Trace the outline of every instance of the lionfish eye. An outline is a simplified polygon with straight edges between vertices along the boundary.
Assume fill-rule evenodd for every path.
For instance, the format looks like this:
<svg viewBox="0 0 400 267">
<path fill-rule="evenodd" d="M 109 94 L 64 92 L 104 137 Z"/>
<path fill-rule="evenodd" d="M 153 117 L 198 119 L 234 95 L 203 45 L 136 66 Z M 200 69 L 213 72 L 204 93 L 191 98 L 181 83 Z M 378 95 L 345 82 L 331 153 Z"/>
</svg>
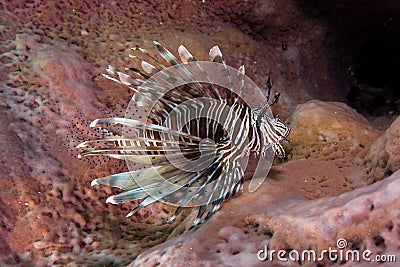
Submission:
<svg viewBox="0 0 400 267">
<path fill-rule="evenodd" d="M 226 134 L 223 135 L 225 136 L 222 136 L 219 140 L 220 143 L 225 143 L 229 141 L 229 136 Z"/>
<path fill-rule="evenodd" d="M 198 214 L 190 229 L 206 221 L 218 210 L 224 200 L 242 189 L 244 182 L 244 171 L 241 166 L 241 160 L 251 152 L 268 157 L 274 157 L 262 152 L 272 146 L 273 150 L 277 156 L 284 157 L 284 150 L 280 143 L 282 134 L 286 139 L 289 129 L 283 121 L 272 117 L 268 102 L 269 95 L 272 85 L 269 78 L 268 85 L 269 91 L 268 96 L 262 107 L 253 109 L 240 98 L 246 79 L 243 66 L 234 71 L 226 65 L 219 48 L 215 46 L 209 52 L 210 60 L 219 67 L 218 71 L 207 71 L 207 65 L 197 61 L 182 44 L 178 49 L 181 65 L 176 57 L 155 40 L 156 49 L 161 56 L 173 69 L 165 69 L 165 63 L 161 63 L 146 50 L 139 47 L 131 49 L 149 59 L 154 65 L 146 61 L 141 62 L 142 70 L 135 68 L 125 69 L 132 72 L 134 77 L 120 72 L 110 65 L 104 77 L 122 84 L 136 92 L 131 103 L 135 106 L 136 113 L 128 118 L 107 118 L 94 120 L 89 126 L 108 130 L 110 134 L 98 140 L 85 141 L 76 147 L 82 150 L 80 156 L 102 155 L 118 159 L 126 160 L 130 171 L 93 180 L 91 185 L 106 185 L 120 188 L 124 191 L 108 198 L 106 202 L 117 204 L 140 199 L 145 199 L 126 216 L 131 216 L 136 211 L 160 199 L 179 205 L 170 221 L 174 220 L 185 207 L 199 206 Z M 227 79 L 224 87 L 213 84 L 212 75 L 221 75 Z M 233 83 L 230 74 L 235 73 L 240 80 L 238 85 Z M 257 88 L 253 98 L 264 99 L 262 92 Z M 114 130 L 119 127 L 123 127 L 127 134 L 121 135 Z M 160 92 L 167 85 L 171 85 L 170 91 Z M 136 107 L 144 107 L 142 113 Z M 207 79 L 211 83 L 199 82 Z M 272 159 L 265 159 L 272 164 Z M 202 77 L 194 77 L 200 73 Z"/>
</svg>

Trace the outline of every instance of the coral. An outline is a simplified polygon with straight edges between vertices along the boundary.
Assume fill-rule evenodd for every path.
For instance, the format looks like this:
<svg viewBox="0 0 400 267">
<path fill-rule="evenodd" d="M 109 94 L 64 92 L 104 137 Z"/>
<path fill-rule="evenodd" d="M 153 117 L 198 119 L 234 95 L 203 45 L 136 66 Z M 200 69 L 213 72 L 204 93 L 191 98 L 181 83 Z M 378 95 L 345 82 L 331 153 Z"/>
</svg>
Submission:
<svg viewBox="0 0 400 267">
<path fill-rule="evenodd" d="M 312 100 L 298 106 L 293 112 L 287 120 L 293 129 L 290 138 L 290 143 L 287 147 L 290 152 L 289 159 L 312 158 L 322 158 L 329 160 L 344 158 L 351 156 L 361 158 L 365 156 L 369 147 L 372 143 L 382 132 L 375 127 L 353 109 L 343 103 L 333 102 L 324 102 L 317 100 Z"/>
<path fill-rule="evenodd" d="M 315 24 L 297 8 L 295 1 L 270 1 L 266 3 L 257 0 L 247 1 L 230 0 L 229 3 L 216 1 L 204 3 L 200 1 L 183 2 L 167 1 L 162 3 L 154 2 L 140 2 L 130 5 L 128 1 L 96 3 L 91 1 L 54 1 L 50 2 L 44 1 L 33 2 L 15 1 L 3 3 L 5 15 L 2 20 L 5 27 L 3 36 L 9 40 L 15 38 L 15 32 L 27 32 L 41 36 L 45 43 L 55 40 L 81 48 L 80 52 L 88 62 L 104 68 L 111 63 L 115 66 L 127 66 L 132 64 L 127 56 L 131 47 L 138 45 L 149 48 L 151 40 L 158 40 L 170 49 L 175 49 L 181 42 L 191 51 L 197 51 L 204 54 L 199 56 L 199 60 L 207 58 L 206 51 L 211 46 L 217 44 L 222 48 L 228 63 L 237 68 L 241 65 L 245 65 L 247 74 L 259 85 L 264 88 L 268 75 L 272 76 L 275 90 L 282 91 L 281 104 L 276 107 L 282 117 L 286 117 L 296 104 L 315 96 L 321 96 L 327 99 L 334 99 L 335 95 L 330 80 L 331 74 L 328 69 L 320 65 L 321 58 L 330 57 L 326 51 L 314 56 L 315 46 L 324 46 L 318 41 L 325 39 L 324 33 L 326 29 Z M 299 38 L 299 34 L 292 24 L 298 24 L 303 30 L 308 32 L 308 39 Z M 309 84 L 319 84 L 320 90 L 309 90 Z M 312 75 L 304 75 L 305 65 L 307 70 L 313 71 Z M 259 42 L 260 38 L 267 38 L 267 43 Z M 285 43 L 284 50 L 281 46 Z"/>
<path fill-rule="evenodd" d="M 398 196 L 400 188 L 400 172 L 396 172 L 392 176 L 370 186 L 361 188 L 333 197 L 324 197 L 314 200 L 305 200 L 305 192 L 296 186 L 302 177 L 291 177 L 287 172 L 288 166 L 284 164 L 274 170 L 279 171 L 267 184 L 254 193 L 243 195 L 228 202 L 212 221 L 206 224 L 195 233 L 187 233 L 151 249 L 137 258 L 130 266 L 150 266 L 163 265 L 186 266 L 192 264 L 199 266 L 216 266 L 220 265 L 229 266 L 264 266 L 268 263 L 257 260 L 257 252 L 267 245 L 269 249 L 290 251 L 294 249 L 298 251 L 313 249 L 318 253 L 329 247 L 336 248 L 336 241 L 342 237 L 347 241 L 347 249 L 354 249 L 361 252 L 367 249 L 372 251 L 372 260 L 375 255 L 388 254 L 395 255 L 399 252 L 394 249 L 399 242 L 398 231 L 399 220 L 396 214 L 400 206 L 400 202 Z M 299 266 L 296 262 L 279 263 L 275 257 L 274 266 Z M 317 263 L 321 265 L 333 263 L 326 259 Z M 300 262 L 305 266 L 314 266 L 314 262 Z M 348 262 L 348 266 L 354 266 L 355 262 Z"/>
<path fill-rule="evenodd" d="M 365 163 L 371 178 L 370 183 L 378 181 L 390 175 L 399 169 L 400 169 L 400 117 L 398 117 L 391 125 L 386 131 L 386 133 L 379 137 L 372 145 L 367 154 L 365 158 Z"/>
<path fill-rule="evenodd" d="M 129 262 L 135 255 L 130 252 L 133 248 L 137 251 L 161 242 L 163 234 L 157 234 L 172 231 L 173 225 L 149 227 L 140 232 L 147 236 L 158 235 L 159 239 L 146 241 L 141 234 L 135 234 L 136 240 L 130 233 L 138 231 L 143 225 L 128 224 L 124 216 L 129 205 L 123 211 L 104 206 L 106 195 L 111 193 L 89 187 L 90 181 L 89 166 L 93 166 L 97 175 L 103 175 L 121 167 L 113 161 L 82 162 L 76 158 L 76 153 L 71 151 L 83 136 L 97 133 L 82 132 L 95 117 L 102 117 L 107 108 L 102 102 L 106 102 L 104 95 L 93 82 L 97 71 L 76 52 L 76 48 L 66 46 L 58 42 L 49 44 L 43 43 L 38 35 L 20 34 L 13 42 L 14 50 L 4 53 L 3 58 L 13 59 L 4 65 L 10 70 L 15 66 L 25 64 L 24 68 L 14 70 L 9 79 L 4 82 L 2 119 L 7 127 L 2 128 L 4 146 L 2 160 L 4 175 L 7 179 L 1 180 L 2 188 L 11 188 L 1 191 L 1 204 L 4 232 L 1 237 L 7 245 L 2 252 L 3 261 L 10 264 L 21 262 L 26 264 L 32 261 L 38 266 L 74 261 L 85 264 L 96 262 L 105 264 Z M 162 210 L 162 205 L 156 205 L 137 215 L 136 220 L 146 222 L 147 213 L 156 212 L 161 214 L 150 220 L 158 219 L 158 224 L 167 218 L 164 212 L 159 212 L 158 207 Z M 112 246 L 119 257 L 107 257 Z M 117 240 L 125 236 L 127 241 Z M 117 242 L 121 247 L 114 247 Z M 118 223 L 119 218 L 125 220 Z"/>
</svg>

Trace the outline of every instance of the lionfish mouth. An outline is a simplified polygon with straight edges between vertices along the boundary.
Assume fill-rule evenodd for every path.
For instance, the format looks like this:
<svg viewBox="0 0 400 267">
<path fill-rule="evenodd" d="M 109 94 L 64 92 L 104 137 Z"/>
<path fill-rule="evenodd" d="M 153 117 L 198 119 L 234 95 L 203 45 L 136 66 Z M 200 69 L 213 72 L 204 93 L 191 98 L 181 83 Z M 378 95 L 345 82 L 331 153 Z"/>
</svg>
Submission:
<svg viewBox="0 0 400 267">
<path fill-rule="evenodd" d="M 197 61 L 182 44 L 178 50 L 180 61 L 159 43 L 154 41 L 157 51 L 170 67 L 160 62 L 146 50 L 138 47 L 131 49 L 147 59 L 141 61 L 142 70 L 131 68 L 125 69 L 134 73 L 133 77 L 109 66 L 104 77 L 126 86 L 136 93 L 129 104 L 125 118 L 107 118 L 94 120 L 90 126 L 108 133 L 104 138 L 85 141 L 76 147 L 81 150 L 80 157 L 85 156 L 100 155 L 125 160 L 130 171 L 92 180 L 92 185 L 105 185 L 120 188 L 122 192 L 108 198 L 106 202 L 117 204 L 135 200 L 144 200 L 126 216 L 129 217 L 139 209 L 160 200 L 178 207 L 170 220 L 174 220 L 185 207 L 198 207 L 198 212 L 191 228 L 206 221 L 218 210 L 225 199 L 234 195 L 243 188 L 244 177 L 249 151 L 261 151 L 261 148 L 279 145 L 282 140 L 288 141 L 290 130 L 281 120 L 277 126 L 266 123 L 260 131 L 260 123 L 265 119 L 271 120 L 268 114 L 272 114 L 268 104 L 272 84 L 269 77 L 267 100 L 258 88 L 245 74 L 244 65 L 237 70 L 227 66 L 217 45 L 209 51 L 210 62 Z M 249 188 L 251 192 L 257 189 L 268 174 L 274 156 L 273 152 L 265 154 L 262 164 L 262 173 L 255 174 Z M 246 100 L 247 95 L 252 95 L 263 104 L 259 117 L 255 123 L 252 114 L 256 107 L 250 106 Z M 277 139 L 274 127 L 279 127 L 285 134 Z M 122 135 L 114 131 L 117 127 L 122 127 Z M 280 156 L 284 155 L 284 149 L 277 152 Z M 131 54 L 130 58 L 138 58 Z"/>
</svg>

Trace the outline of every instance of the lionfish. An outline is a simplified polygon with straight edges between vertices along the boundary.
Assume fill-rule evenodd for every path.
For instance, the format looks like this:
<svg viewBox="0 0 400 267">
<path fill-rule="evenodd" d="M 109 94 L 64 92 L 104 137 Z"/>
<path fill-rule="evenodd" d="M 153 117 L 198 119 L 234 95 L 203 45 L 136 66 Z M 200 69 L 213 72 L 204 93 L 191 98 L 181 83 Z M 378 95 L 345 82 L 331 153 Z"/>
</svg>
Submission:
<svg viewBox="0 0 400 267">
<path fill-rule="evenodd" d="M 89 125 L 107 133 L 101 139 L 85 141 L 76 147 L 82 150 L 78 157 L 86 156 L 102 155 L 127 161 L 129 171 L 93 180 L 91 185 L 106 185 L 119 188 L 124 191 L 108 198 L 106 202 L 114 204 L 143 199 L 126 217 L 130 216 L 137 210 L 159 200 L 176 205 L 177 209 L 169 221 L 173 221 L 185 207 L 198 207 L 197 216 L 189 229 L 208 220 L 219 208 L 224 200 L 234 195 L 243 188 L 245 167 L 243 161 L 251 152 L 260 158 L 266 158 L 270 166 L 275 155 L 281 158 L 285 157 L 285 151 L 281 144 L 290 133 L 290 128 L 281 119 L 272 116 L 270 105 L 275 104 L 280 94 L 275 94 L 273 102 L 269 103 L 272 84 L 269 76 L 267 82 L 268 93 L 267 97 L 262 96 L 262 106 L 252 107 L 243 100 L 243 92 L 247 90 L 244 66 L 236 70 L 227 66 L 218 46 L 214 46 L 209 52 L 210 62 L 197 61 L 183 45 L 179 47 L 178 52 L 181 62 L 169 51 L 158 42 L 153 41 L 161 57 L 171 66 L 163 65 L 157 57 L 153 57 L 147 50 L 137 47 L 131 49 L 147 59 L 141 61 L 142 70 L 135 68 L 124 68 L 134 73 L 134 78 L 109 65 L 104 77 L 129 87 L 135 92 L 124 118 L 109 118 L 97 119 Z M 123 127 L 123 133 L 117 133 L 115 127 Z M 266 177 L 270 168 L 260 175 Z M 134 54 L 129 57 L 138 58 Z"/>
</svg>

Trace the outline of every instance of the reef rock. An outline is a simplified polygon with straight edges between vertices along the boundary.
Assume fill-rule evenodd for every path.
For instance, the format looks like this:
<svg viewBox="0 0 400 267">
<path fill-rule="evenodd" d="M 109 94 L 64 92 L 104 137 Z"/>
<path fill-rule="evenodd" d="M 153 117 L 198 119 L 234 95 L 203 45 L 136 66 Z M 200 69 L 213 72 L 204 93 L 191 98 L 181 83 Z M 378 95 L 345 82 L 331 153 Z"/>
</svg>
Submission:
<svg viewBox="0 0 400 267">
<path fill-rule="evenodd" d="M 367 152 L 369 147 L 372 143 L 382 132 L 361 115 L 344 103 L 334 102 L 325 102 L 317 100 L 312 100 L 297 106 L 288 119 L 288 121 L 292 128 L 290 136 L 290 143 L 287 147 L 289 154 L 289 159 L 312 158 L 323 158 L 327 160 L 350 157 L 354 157 L 363 158 Z"/>
<path fill-rule="evenodd" d="M 255 192 L 243 194 L 227 202 L 213 218 L 195 232 L 187 233 L 166 242 L 140 255 L 130 266 L 222 266 L 265 266 L 266 262 L 259 261 L 256 254 L 266 247 L 270 250 L 284 250 L 287 258 L 290 251 L 295 250 L 300 253 L 304 250 L 313 249 L 319 256 L 322 250 L 330 248 L 345 251 L 351 250 L 360 255 L 367 250 L 371 251 L 369 259 L 374 260 L 376 255 L 398 255 L 397 247 L 400 241 L 398 234 L 400 222 L 396 212 L 400 209 L 400 172 L 372 185 L 363 187 L 337 196 L 323 197 L 313 200 L 307 200 L 307 194 L 299 184 L 303 182 L 303 177 L 298 167 L 296 175 L 291 174 L 289 163 L 273 168 L 272 177 Z M 315 266 L 315 264 L 332 264 L 336 260 L 325 257 L 322 261 L 299 261 L 304 266 Z M 288 259 L 288 263 L 280 261 L 274 255 L 273 266 L 298 266 L 298 261 Z M 358 262 L 350 260 L 345 266 L 353 266 Z M 346 260 L 338 259 L 337 264 L 345 264 Z"/>
<path fill-rule="evenodd" d="M 400 117 L 398 117 L 391 125 L 386 131 L 386 133 L 379 137 L 372 145 L 367 154 L 365 158 L 365 163 L 367 167 L 371 177 L 371 183 L 380 180 L 396 171 L 400 168 Z"/>
</svg>

